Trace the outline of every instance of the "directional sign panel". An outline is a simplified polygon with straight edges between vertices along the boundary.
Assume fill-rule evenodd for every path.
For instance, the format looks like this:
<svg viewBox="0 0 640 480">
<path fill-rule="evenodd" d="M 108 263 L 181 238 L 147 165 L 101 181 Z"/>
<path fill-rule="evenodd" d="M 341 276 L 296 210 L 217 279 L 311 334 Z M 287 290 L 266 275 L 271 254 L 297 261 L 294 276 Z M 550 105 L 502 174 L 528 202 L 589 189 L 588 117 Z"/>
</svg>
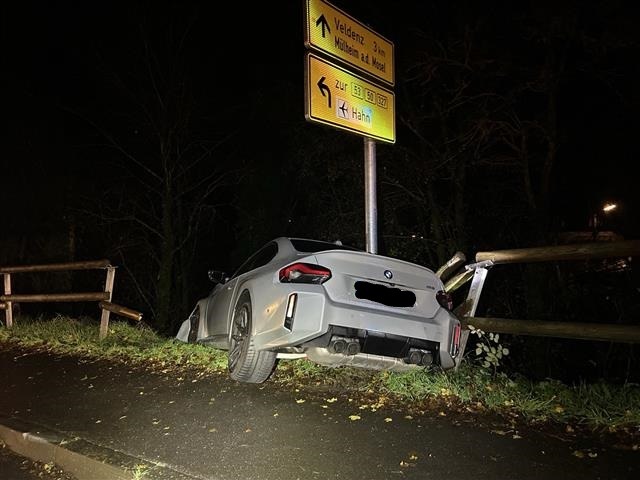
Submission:
<svg viewBox="0 0 640 480">
<path fill-rule="evenodd" d="M 346 130 L 389 143 L 395 143 L 395 101 L 393 92 L 379 87 L 355 75 L 340 67 L 308 52 L 305 64 L 306 83 L 305 87 L 305 116 L 308 121 L 317 122 Z"/>
<path fill-rule="evenodd" d="M 394 46 L 391 42 L 342 11 L 323 0 L 306 0 L 306 32 L 305 45 L 310 48 L 314 48 L 344 62 L 354 66 L 362 71 L 375 77 L 392 86 L 394 85 Z"/>
</svg>

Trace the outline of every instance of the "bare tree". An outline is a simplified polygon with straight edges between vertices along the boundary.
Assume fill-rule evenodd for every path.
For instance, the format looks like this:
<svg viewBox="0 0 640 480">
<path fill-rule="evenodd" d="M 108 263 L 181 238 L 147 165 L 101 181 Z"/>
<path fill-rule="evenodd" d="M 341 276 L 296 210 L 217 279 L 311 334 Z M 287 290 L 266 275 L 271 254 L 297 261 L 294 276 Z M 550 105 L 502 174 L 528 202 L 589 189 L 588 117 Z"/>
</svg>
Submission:
<svg viewBox="0 0 640 480">
<path fill-rule="evenodd" d="M 129 52 L 133 61 L 129 73 L 121 62 L 109 66 L 109 59 L 104 59 L 105 94 L 110 102 L 103 119 L 89 119 L 104 141 L 101 146 L 111 172 L 104 175 L 108 185 L 94 212 L 108 231 L 113 242 L 110 247 L 129 274 L 139 300 L 151 314 L 158 329 L 170 333 L 185 316 L 192 298 L 191 276 L 199 253 L 197 247 L 203 239 L 213 240 L 214 222 L 225 190 L 234 180 L 234 172 L 223 159 L 222 151 L 232 134 L 215 134 L 215 125 L 203 118 L 204 112 L 198 110 L 192 91 L 192 81 L 187 63 L 191 22 L 177 29 L 174 24 L 156 25 L 155 31 L 144 23 L 139 24 L 138 46 Z M 212 129 L 203 134 L 204 127 Z"/>
</svg>

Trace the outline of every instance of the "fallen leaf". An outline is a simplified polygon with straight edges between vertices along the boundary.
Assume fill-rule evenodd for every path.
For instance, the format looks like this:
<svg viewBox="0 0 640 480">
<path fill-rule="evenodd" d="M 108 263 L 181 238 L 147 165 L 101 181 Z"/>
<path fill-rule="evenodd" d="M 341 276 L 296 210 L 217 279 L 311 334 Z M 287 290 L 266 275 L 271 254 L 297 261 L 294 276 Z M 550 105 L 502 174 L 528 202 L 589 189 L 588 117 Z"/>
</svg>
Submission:
<svg viewBox="0 0 640 480">
<path fill-rule="evenodd" d="M 577 457 L 578 458 L 584 458 L 584 452 L 578 450 L 574 450 L 576 451 L 573 451 L 573 456 Z"/>
<path fill-rule="evenodd" d="M 417 460 L 418 458 L 418 456 L 414 454 L 411 454 L 409 458 L 411 460 Z"/>
<path fill-rule="evenodd" d="M 274 413 L 273 416 L 273 417 L 277 417 L 280 415 L 278 413 Z"/>
<path fill-rule="evenodd" d="M 521 435 L 515 434 L 511 437 L 514 439 L 520 439 L 523 437 L 519 436 Z"/>
<path fill-rule="evenodd" d="M 95 423 L 97 424 L 101 423 L 101 420 L 96 420 Z"/>
<path fill-rule="evenodd" d="M 127 418 L 127 416 L 126 415 L 122 415 L 123 416 L 119 417 L 119 421 L 120 420 Z"/>
<path fill-rule="evenodd" d="M 303 399 L 296 399 L 296 403 L 300 404 L 305 402 L 307 400 Z"/>
<path fill-rule="evenodd" d="M 591 458 L 595 458 L 599 455 L 597 453 L 593 452 L 589 452 L 588 455 Z"/>
<path fill-rule="evenodd" d="M 211 428 L 208 430 L 210 433 L 214 433 L 217 432 L 217 429 L 215 428 Z"/>
<path fill-rule="evenodd" d="M 350 415 L 348 418 L 353 421 L 359 420 L 362 418 L 358 415 Z"/>
<path fill-rule="evenodd" d="M 337 401 L 337 398 L 335 397 L 333 397 L 329 399 L 326 399 L 326 402 L 329 403 L 333 403 Z"/>
<path fill-rule="evenodd" d="M 388 417 L 383 420 L 387 423 L 394 421 L 391 419 L 393 418 Z"/>
<path fill-rule="evenodd" d="M 408 420 L 412 420 L 414 418 L 410 415 L 406 415 L 404 418 Z"/>
</svg>

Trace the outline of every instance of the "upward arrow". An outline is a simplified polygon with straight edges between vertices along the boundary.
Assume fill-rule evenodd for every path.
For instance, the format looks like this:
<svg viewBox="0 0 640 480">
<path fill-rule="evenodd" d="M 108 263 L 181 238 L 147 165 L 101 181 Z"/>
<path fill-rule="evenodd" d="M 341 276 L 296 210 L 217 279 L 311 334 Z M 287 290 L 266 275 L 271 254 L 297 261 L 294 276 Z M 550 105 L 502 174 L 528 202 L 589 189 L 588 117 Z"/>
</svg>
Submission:
<svg viewBox="0 0 640 480">
<path fill-rule="evenodd" d="M 321 15 L 316 22 L 316 26 L 320 25 L 321 23 L 322 27 L 322 37 L 325 38 L 325 27 L 329 34 L 331 32 L 329 24 L 324 15 Z"/>
</svg>

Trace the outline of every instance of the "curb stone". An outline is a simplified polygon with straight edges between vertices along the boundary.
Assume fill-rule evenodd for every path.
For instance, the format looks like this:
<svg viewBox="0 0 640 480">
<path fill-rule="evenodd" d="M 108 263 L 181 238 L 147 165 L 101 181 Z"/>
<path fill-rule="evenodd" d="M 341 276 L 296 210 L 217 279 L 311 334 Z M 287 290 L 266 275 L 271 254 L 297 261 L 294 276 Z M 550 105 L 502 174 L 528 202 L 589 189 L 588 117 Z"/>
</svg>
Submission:
<svg viewBox="0 0 640 480">
<path fill-rule="evenodd" d="M 190 480 L 201 478 L 177 471 L 167 466 L 154 463 L 116 451 L 110 448 L 94 444 L 83 439 L 58 432 L 43 426 L 31 425 L 23 420 L 12 417 L 0 417 L 0 439 L 14 452 L 35 461 L 54 464 L 65 471 L 73 475 L 79 480 Z"/>
</svg>

